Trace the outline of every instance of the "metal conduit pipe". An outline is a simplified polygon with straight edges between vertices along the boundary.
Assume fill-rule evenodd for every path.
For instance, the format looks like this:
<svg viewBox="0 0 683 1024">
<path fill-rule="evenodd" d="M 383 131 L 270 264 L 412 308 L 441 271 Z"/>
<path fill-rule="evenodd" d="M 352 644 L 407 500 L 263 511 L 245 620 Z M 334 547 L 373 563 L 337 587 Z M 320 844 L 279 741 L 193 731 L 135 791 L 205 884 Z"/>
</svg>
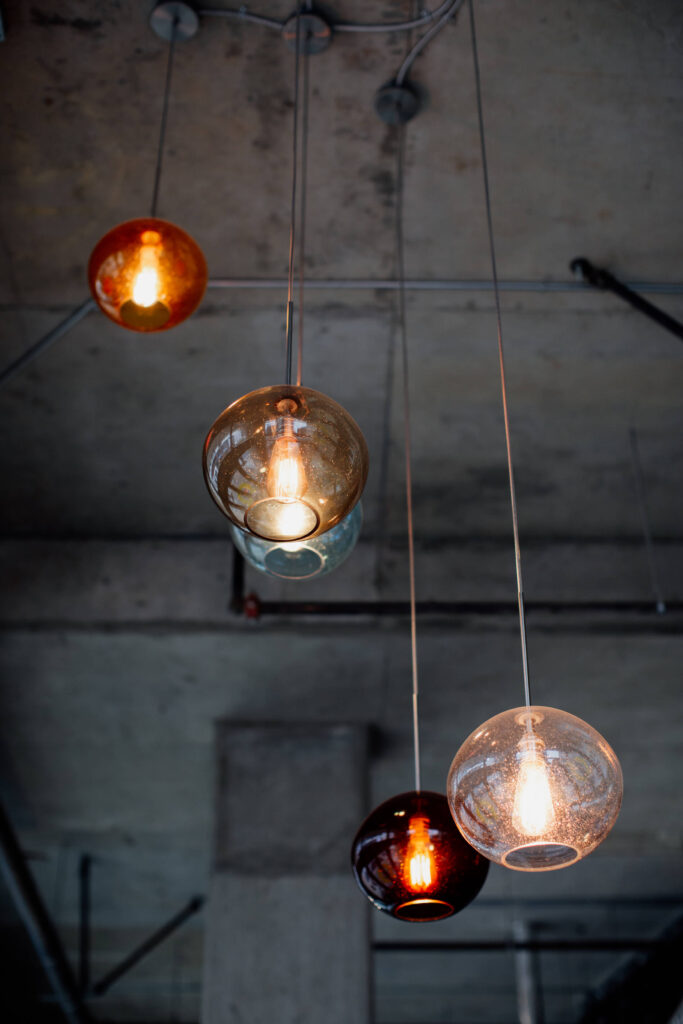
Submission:
<svg viewBox="0 0 683 1024">
<path fill-rule="evenodd" d="M 70 1024 L 92 1024 L 92 1019 L 83 1007 L 77 983 L 64 951 L 60 938 L 34 881 L 8 817 L 0 804 L 0 868 L 17 911 L 23 922 L 64 1016 Z"/>
<path fill-rule="evenodd" d="M 416 291 L 455 292 L 493 292 L 493 282 L 485 279 L 407 279 L 404 284 L 407 290 Z M 509 280 L 497 282 L 501 292 L 530 293 L 585 293 L 593 290 L 589 284 L 578 281 L 554 281 Z M 401 282 L 394 279 L 305 279 L 306 290 L 351 290 L 398 291 Z M 288 280 L 279 278 L 217 278 L 208 280 L 208 288 L 219 290 L 258 290 L 287 289 Z M 683 282 L 629 282 L 627 287 L 651 294 L 683 295 Z"/>
</svg>

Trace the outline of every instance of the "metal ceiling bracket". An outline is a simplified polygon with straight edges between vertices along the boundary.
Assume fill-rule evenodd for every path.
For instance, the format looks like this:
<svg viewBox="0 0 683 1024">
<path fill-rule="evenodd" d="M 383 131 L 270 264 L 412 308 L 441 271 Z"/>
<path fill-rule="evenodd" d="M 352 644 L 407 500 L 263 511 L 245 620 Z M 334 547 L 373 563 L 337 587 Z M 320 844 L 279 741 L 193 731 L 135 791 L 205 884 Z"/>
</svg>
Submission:
<svg viewBox="0 0 683 1024">
<path fill-rule="evenodd" d="M 392 82 L 380 87 L 375 96 L 375 110 L 381 120 L 385 123 L 391 125 L 405 124 L 417 115 L 420 109 L 420 102 L 417 92 L 405 82 L 400 85 Z"/>
<path fill-rule="evenodd" d="M 325 51 L 331 43 L 333 34 L 332 26 L 317 11 L 307 11 L 300 14 L 299 37 L 299 53 L 303 55 L 313 55 Z M 282 37 L 290 50 L 296 51 L 297 25 L 297 14 L 293 13 L 285 22 L 282 29 Z"/>
<path fill-rule="evenodd" d="M 199 19 L 197 14 L 191 6 L 185 3 L 172 1 L 173 2 L 164 2 L 157 5 L 152 11 L 149 21 L 150 26 L 157 36 L 165 41 L 170 42 L 175 27 L 175 41 L 185 41 L 190 39 L 197 33 L 199 26 Z"/>
<path fill-rule="evenodd" d="M 596 267 L 586 258 L 579 257 L 572 260 L 570 264 L 570 270 L 581 281 L 599 290 L 611 292 L 680 339 L 683 339 L 683 323 L 663 311 L 616 278 L 605 269 Z"/>
</svg>

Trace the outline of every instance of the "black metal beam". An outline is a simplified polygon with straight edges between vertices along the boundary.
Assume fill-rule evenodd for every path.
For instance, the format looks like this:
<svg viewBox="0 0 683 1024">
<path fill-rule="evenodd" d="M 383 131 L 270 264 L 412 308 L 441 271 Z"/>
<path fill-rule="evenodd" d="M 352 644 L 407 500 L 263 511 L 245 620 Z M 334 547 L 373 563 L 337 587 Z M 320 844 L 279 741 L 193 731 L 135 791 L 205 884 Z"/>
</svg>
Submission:
<svg viewBox="0 0 683 1024">
<path fill-rule="evenodd" d="M 670 946 L 671 942 L 665 939 L 643 939 L 639 938 L 619 939 L 550 939 L 522 941 L 511 938 L 509 939 L 448 941 L 438 942 L 375 942 L 372 947 L 374 952 L 391 953 L 478 952 L 507 952 L 520 950 L 542 952 L 613 952 L 657 950 Z"/>
<path fill-rule="evenodd" d="M 0 804 L 0 868 L 16 908 L 25 926 L 41 964 L 47 976 L 61 1010 L 69 1024 L 91 1024 L 91 1018 L 83 1006 L 77 983 L 63 948 L 60 938 L 34 881 L 8 817 Z"/>
<path fill-rule="evenodd" d="M 345 616 L 406 616 L 410 614 L 409 602 L 396 601 L 261 601 L 250 595 L 251 601 L 257 601 L 258 616 L 320 616 L 324 617 Z M 656 616 L 656 605 L 651 601 L 531 601 L 524 603 L 528 613 L 546 613 L 554 615 L 589 613 L 593 614 L 608 613 Z M 445 616 L 502 616 L 518 614 L 517 604 L 512 601 L 432 601 L 417 602 L 416 608 L 418 615 Z M 667 611 L 683 611 L 683 602 L 667 602 Z"/>
<path fill-rule="evenodd" d="M 92 995 L 101 996 L 122 976 L 126 973 L 177 929 L 190 917 L 200 910 L 204 903 L 204 897 L 196 896 L 178 913 L 156 931 L 129 955 L 92 987 Z"/>
<path fill-rule="evenodd" d="M 683 324 L 663 311 L 621 282 L 605 269 L 596 267 L 587 259 L 580 257 L 572 260 L 570 264 L 571 271 L 586 283 L 600 290 L 611 292 L 683 341 Z"/>
</svg>

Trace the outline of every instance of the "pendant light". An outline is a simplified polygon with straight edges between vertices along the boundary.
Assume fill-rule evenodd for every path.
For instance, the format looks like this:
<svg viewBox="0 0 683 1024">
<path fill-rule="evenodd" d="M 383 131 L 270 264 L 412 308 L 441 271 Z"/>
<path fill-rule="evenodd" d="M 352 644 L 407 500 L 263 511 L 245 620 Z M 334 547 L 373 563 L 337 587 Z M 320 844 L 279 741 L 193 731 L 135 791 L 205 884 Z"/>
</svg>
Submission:
<svg viewBox="0 0 683 1024">
<path fill-rule="evenodd" d="M 169 41 L 169 49 L 155 177 L 150 216 L 127 221 L 110 230 L 95 246 L 89 261 L 88 280 L 93 297 L 104 314 L 121 326 L 139 332 L 154 332 L 174 327 L 192 314 L 202 299 L 208 279 L 206 261 L 196 242 L 179 227 L 156 216 L 162 165 L 174 51 L 177 38 L 189 38 L 197 30 L 197 15 L 183 4 L 165 3 L 154 10 L 151 21 L 154 30 Z"/>
<path fill-rule="evenodd" d="M 297 174 L 300 52 L 305 44 L 300 35 L 301 4 L 297 9 L 292 193 L 291 198 L 288 287 L 286 326 L 285 382 L 251 392 L 229 405 L 213 424 L 205 440 L 203 462 L 205 479 L 212 498 L 234 525 L 263 540 L 274 542 L 293 542 L 316 537 L 337 526 L 359 501 L 368 474 L 368 452 L 365 440 L 355 421 L 337 402 L 319 392 L 292 382 L 293 272 Z"/>
<path fill-rule="evenodd" d="M 468 737 L 454 758 L 448 775 L 447 792 L 452 815 L 465 840 L 487 857 L 510 868 L 525 871 L 544 871 L 568 866 L 588 854 L 605 838 L 616 820 L 621 802 L 623 786 L 620 764 L 608 742 L 587 723 L 563 711 L 531 704 L 528 664 L 521 560 L 503 352 L 502 324 L 493 232 L 473 0 L 468 0 L 490 254 L 496 306 L 499 361 L 514 544 L 525 705 L 491 717 Z"/>
<path fill-rule="evenodd" d="M 451 916 L 471 902 L 480 890 L 488 874 L 488 861 L 463 839 L 453 823 L 445 796 L 421 789 L 419 736 L 415 566 L 412 491 L 410 410 L 405 299 L 405 278 L 403 232 L 403 172 L 405 139 L 403 123 L 397 125 L 396 219 L 397 267 L 399 283 L 399 318 L 401 341 L 403 384 L 405 473 L 410 597 L 412 687 L 412 717 L 415 789 L 391 798 L 372 811 L 355 836 L 351 852 L 352 869 L 358 885 L 375 907 L 398 919 L 414 922 L 434 921 Z"/>
<path fill-rule="evenodd" d="M 362 504 L 360 500 L 348 515 L 331 529 L 315 537 L 297 541 L 273 541 L 265 540 L 230 524 L 231 539 L 243 558 L 256 570 L 272 577 L 289 581 L 305 581 L 330 573 L 345 561 L 355 547 L 362 525 Z M 310 92 L 309 61 L 310 39 L 308 34 L 303 45 L 301 161 L 301 184 L 299 202 L 298 257 L 299 266 L 298 303 L 297 387 L 301 385 L 303 362 L 305 261 L 306 202 L 307 194 L 309 102 Z M 305 15 L 301 27 L 307 25 Z"/>
</svg>

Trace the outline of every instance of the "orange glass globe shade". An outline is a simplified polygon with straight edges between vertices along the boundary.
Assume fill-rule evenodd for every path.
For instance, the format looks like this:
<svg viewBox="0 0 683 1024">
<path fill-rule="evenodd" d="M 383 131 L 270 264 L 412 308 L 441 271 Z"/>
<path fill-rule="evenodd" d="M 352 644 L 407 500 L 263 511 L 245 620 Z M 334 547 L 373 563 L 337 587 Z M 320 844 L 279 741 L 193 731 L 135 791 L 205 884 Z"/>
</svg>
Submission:
<svg viewBox="0 0 683 1024">
<path fill-rule="evenodd" d="M 199 247 L 186 232 L 169 222 L 157 218 L 147 217 L 124 222 L 107 233 L 95 246 L 89 261 L 88 278 L 92 295 L 102 311 L 117 324 L 137 332 L 151 332 L 169 329 L 184 321 L 198 307 L 206 288 L 208 276 L 206 261 Z"/>
<path fill-rule="evenodd" d="M 210 494 L 222 512 L 239 528 L 268 541 L 295 541 L 320 535 L 336 526 L 356 506 L 366 482 L 369 461 L 366 442 L 357 424 L 337 402 L 322 393 L 301 386 L 273 385 L 247 394 L 225 409 L 212 426 L 205 441 L 203 457 L 204 475 Z"/>
<path fill-rule="evenodd" d="M 463 839 L 453 822 L 445 795 L 423 790 L 403 793 L 388 800 L 375 809 L 362 824 L 353 842 L 351 853 L 352 869 L 358 885 L 375 907 L 400 920 L 419 922 L 439 920 L 453 915 L 471 902 L 479 892 L 487 876 L 489 863 Z"/>
<path fill-rule="evenodd" d="M 623 782 L 619 761 L 607 741 L 585 721 L 558 709 L 540 706 L 510 709 L 485 722 L 466 739 L 452 762 L 447 783 L 448 802 L 455 822 L 466 841 L 488 858 L 507 867 L 523 871 L 545 871 L 569 866 L 590 853 L 607 835 L 617 819 L 622 800 Z"/>
</svg>

